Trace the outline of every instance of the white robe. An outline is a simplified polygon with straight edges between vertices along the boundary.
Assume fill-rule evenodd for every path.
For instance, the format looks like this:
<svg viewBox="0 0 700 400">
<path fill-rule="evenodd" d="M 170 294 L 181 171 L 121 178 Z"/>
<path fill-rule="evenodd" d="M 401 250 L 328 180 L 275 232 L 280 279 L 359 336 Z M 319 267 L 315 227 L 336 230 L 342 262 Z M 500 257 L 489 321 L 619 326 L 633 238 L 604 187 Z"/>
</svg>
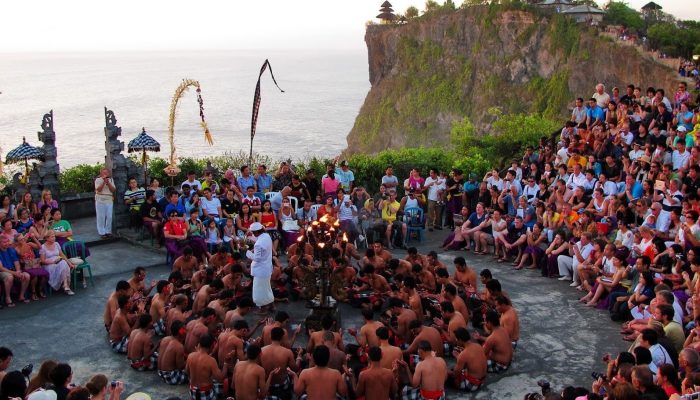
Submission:
<svg viewBox="0 0 700 400">
<path fill-rule="evenodd" d="M 253 300 L 256 305 L 260 307 L 267 305 L 275 301 L 271 286 L 270 280 L 272 272 L 272 241 L 268 233 L 262 233 L 256 240 L 253 251 L 248 251 L 246 256 L 252 260 L 251 269 L 251 274 L 253 277 Z"/>
</svg>

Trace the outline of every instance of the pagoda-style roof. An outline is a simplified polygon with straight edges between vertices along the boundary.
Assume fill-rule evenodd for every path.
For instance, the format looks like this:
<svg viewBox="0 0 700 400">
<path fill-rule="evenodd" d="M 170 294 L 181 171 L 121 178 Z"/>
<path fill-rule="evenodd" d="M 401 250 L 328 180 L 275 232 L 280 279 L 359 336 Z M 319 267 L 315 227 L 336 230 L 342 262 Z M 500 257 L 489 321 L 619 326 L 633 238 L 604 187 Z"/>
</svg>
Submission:
<svg viewBox="0 0 700 400">
<path fill-rule="evenodd" d="M 391 8 L 392 6 L 392 4 L 388 1 L 384 1 L 384 3 L 382 3 L 381 7 L 384 8 Z"/>
<path fill-rule="evenodd" d="M 661 10 L 662 8 L 661 6 L 656 3 L 652 1 L 648 3 L 641 8 L 643 10 Z"/>
<path fill-rule="evenodd" d="M 578 5 L 580 6 L 575 6 L 561 12 L 563 14 L 605 14 L 605 11 L 588 5 Z"/>
<path fill-rule="evenodd" d="M 397 16 L 390 12 L 384 12 L 376 16 L 376 18 L 386 20 L 395 20 Z"/>
</svg>

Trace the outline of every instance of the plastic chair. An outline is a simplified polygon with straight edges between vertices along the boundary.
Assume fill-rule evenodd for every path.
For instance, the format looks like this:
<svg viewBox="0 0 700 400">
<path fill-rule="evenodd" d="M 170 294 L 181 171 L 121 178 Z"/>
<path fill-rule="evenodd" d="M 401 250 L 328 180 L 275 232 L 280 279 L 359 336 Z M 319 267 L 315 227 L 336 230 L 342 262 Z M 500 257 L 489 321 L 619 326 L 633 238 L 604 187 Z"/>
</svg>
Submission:
<svg viewBox="0 0 700 400">
<path fill-rule="evenodd" d="M 86 269 L 88 270 L 90 284 L 94 287 L 93 276 L 91 270 L 91 265 L 86 260 L 85 250 L 86 248 L 85 243 L 81 241 L 69 241 L 64 243 L 62 247 L 63 253 L 69 258 L 78 258 L 82 259 L 82 263 L 76 266 L 71 272 L 71 285 L 73 289 L 77 289 L 77 277 L 78 271 L 82 271 Z"/>
<path fill-rule="evenodd" d="M 299 206 L 299 201 L 296 197 L 292 196 L 291 196 L 286 197 L 290 200 L 290 204 L 295 213 Z"/>
<path fill-rule="evenodd" d="M 318 213 L 318 209 L 323 205 L 320 204 L 313 204 L 310 208 L 310 210 L 314 211 L 314 212 Z"/>
<path fill-rule="evenodd" d="M 424 217 L 423 210 L 420 208 L 411 207 L 404 210 L 404 221 L 407 226 L 407 233 L 406 244 L 410 241 L 412 232 L 418 233 L 417 234 L 419 242 L 422 242 L 425 228 L 424 225 Z"/>
<path fill-rule="evenodd" d="M 280 192 L 268 192 L 264 194 L 265 200 L 271 200 L 273 196 L 274 196 Z"/>
</svg>

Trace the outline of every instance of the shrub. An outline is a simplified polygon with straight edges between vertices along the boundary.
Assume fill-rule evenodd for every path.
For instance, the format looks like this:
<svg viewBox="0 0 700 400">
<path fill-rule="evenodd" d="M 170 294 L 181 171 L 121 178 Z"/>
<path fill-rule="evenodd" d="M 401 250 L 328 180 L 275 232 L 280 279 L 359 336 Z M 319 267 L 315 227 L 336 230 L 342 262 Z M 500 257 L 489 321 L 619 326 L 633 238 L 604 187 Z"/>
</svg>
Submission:
<svg viewBox="0 0 700 400">
<path fill-rule="evenodd" d="M 94 192 L 94 183 L 95 179 L 99 174 L 104 165 L 100 164 L 89 165 L 87 164 L 80 164 L 62 171 L 59 176 L 59 183 L 62 193 L 71 193 Z"/>
</svg>

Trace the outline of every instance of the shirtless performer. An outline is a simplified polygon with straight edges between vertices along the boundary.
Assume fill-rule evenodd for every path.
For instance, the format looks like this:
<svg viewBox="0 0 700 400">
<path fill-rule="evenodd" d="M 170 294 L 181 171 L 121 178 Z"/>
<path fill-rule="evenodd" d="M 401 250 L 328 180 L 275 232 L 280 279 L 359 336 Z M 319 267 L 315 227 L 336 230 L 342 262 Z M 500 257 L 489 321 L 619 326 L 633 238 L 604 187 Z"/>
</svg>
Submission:
<svg viewBox="0 0 700 400">
<path fill-rule="evenodd" d="M 219 273 L 223 270 L 225 266 L 229 265 L 229 261 L 232 261 L 229 256 L 226 247 L 220 246 L 216 251 L 209 259 L 208 264 L 214 269 L 215 273 Z"/>
<path fill-rule="evenodd" d="M 407 250 L 407 256 L 403 259 L 407 261 L 412 265 L 417 264 L 421 265 L 421 267 L 426 268 L 427 264 L 426 257 L 418 253 L 417 248 L 413 247 L 409 247 Z"/>
<path fill-rule="evenodd" d="M 212 295 L 214 295 L 223 289 L 223 282 L 219 279 L 214 279 L 210 284 L 204 285 L 199 289 L 194 297 L 193 305 L 192 309 L 193 315 L 198 315 L 200 311 L 206 307 L 209 303 Z"/>
<path fill-rule="evenodd" d="M 156 281 L 152 281 L 149 287 L 147 289 L 144 282 L 146 278 L 146 271 L 144 267 L 136 267 L 133 273 L 133 276 L 128 281 L 131 290 L 129 294 L 132 298 L 137 299 L 147 297 L 149 296 L 151 291 L 156 285 Z"/>
<path fill-rule="evenodd" d="M 404 350 L 403 353 L 409 355 L 413 355 L 418 349 L 421 342 L 427 341 L 438 357 L 443 357 L 444 353 L 444 347 L 442 337 L 436 328 L 428 326 L 423 326 L 421 322 L 417 320 L 414 320 L 408 325 L 414 339 L 408 349 Z M 415 358 L 414 356 L 414 361 L 418 361 Z"/>
<path fill-rule="evenodd" d="M 331 332 L 336 323 L 332 316 L 328 315 L 324 315 L 321 320 L 321 331 L 311 331 L 306 349 L 309 354 L 312 354 L 314 347 L 325 343 L 324 336 L 329 331 L 334 337 L 333 345 L 336 348 L 344 352 L 344 344 L 340 333 L 336 332 Z"/>
<path fill-rule="evenodd" d="M 459 286 L 467 293 L 474 293 L 478 292 L 477 275 L 475 271 L 466 264 L 464 257 L 456 257 L 454 260 L 455 270 L 453 278 L 453 283 Z"/>
<path fill-rule="evenodd" d="M 129 336 L 131 332 L 132 320 L 134 318 L 129 315 L 128 311 L 132 304 L 130 301 L 128 296 L 119 296 L 117 299 L 118 309 L 115 314 L 110 327 L 109 334 L 110 343 L 112 350 L 116 353 L 126 354 Z"/>
<path fill-rule="evenodd" d="M 192 247 L 186 246 L 183 250 L 183 255 L 177 258 L 173 263 L 173 272 L 180 271 L 182 275 L 184 281 L 189 282 L 191 281 L 195 270 L 198 270 L 198 260 L 194 257 Z"/>
<path fill-rule="evenodd" d="M 276 396 L 282 400 L 290 400 L 293 382 L 288 373 L 291 370 L 298 371 L 298 365 L 301 361 L 301 358 L 295 358 L 294 353 L 282 344 L 285 333 L 281 327 L 274 327 L 271 331 L 271 342 L 262 348 L 261 360 L 261 364 L 265 370 L 270 383 L 269 388 L 269 396 Z M 274 374 L 273 371 L 279 371 Z"/>
<path fill-rule="evenodd" d="M 464 301 L 461 297 L 457 295 L 457 288 L 451 284 L 447 284 L 443 289 L 442 294 L 444 301 L 449 301 L 457 312 L 461 314 L 468 323 L 469 320 L 469 313 L 468 308 Z"/>
<path fill-rule="evenodd" d="M 208 303 L 207 307 L 211 308 L 215 310 L 220 321 L 224 321 L 227 312 L 230 304 L 234 298 L 234 294 L 233 290 L 225 289 L 220 292 L 217 299 L 212 300 Z"/>
<path fill-rule="evenodd" d="M 301 329 L 301 323 L 297 328 L 292 337 L 290 342 L 288 338 L 288 334 L 286 327 L 289 321 L 289 314 L 284 311 L 278 311 L 275 316 L 274 322 L 263 327 L 263 329 L 261 337 L 263 346 L 266 346 L 272 343 L 271 333 L 274 328 L 278 327 L 282 329 L 284 334 L 281 342 L 284 347 L 291 348 L 292 344 L 296 341 L 297 336 Z"/>
<path fill-rule="evenodd" d="M 458 346 L 462 348 L 461 352 L 455 351 L 456 362 L 452 373 L 451 374 L 455 387 L 466 392 L 472 392 L 477 390 L 484 384 L 487 373 L 487 360 L 483 348 L 478 344 L 471 341 L 471 336 L 466 328 L 458 328 L 454 333 Z"/>
<path fill-rule="evenodd" d="M 389 329 L 385 327 L 381 327 L 376 330 L 376 335 L 380 342 L 379 346 L 382 352 L 382 357 L 380 363 L 380 367 L 388 369 L 392 369 L 394 362 L 403 358 L 403 352 L 399 347 L 391 345 L 389 342 Z"/>
<path fill-rule="evenodd" d="M 388 265 L 388 263 L 384 261 L 381 257 L 377 256 L 372 248 L 368 248 L 365 253 L 365 256 L 362 257 L 360 261 L 360 266 L 362 270 L 368 265 L 373 265 L 377 271 L 381 273 L 384 272 Z"/>
<path fill-rule="evenodd" d="M 438 259 L 438 254 L 434 251 L 430 251 L 426 256 L 426 268 L 432 272 L 432 273 L 436 273 L 437 270 L 442 269 L 446 269 L 446 265 Z"/>
<path fill-rule="evenodd" d="M 418 288 L 423 289 L 429 292 L 434 292 L 436 288 L 436 282 L 435 277 L 430 271 L 426 269 L 420 264 L 412 264 L 411 272 L 416 280 Z"/>
<path fill-rule="evenodd" d="M 360 260 L 362 256 L 360 254 L 352 243 L 350 243 L 343 241 L 338 242 L 333 246 L 340 251 L 339 257 L 350 261 L 351 259 Z"/>
<path fill-rule="evenodd" d="M 168 309 L 165 315 L 166 327 L 166 334 L 172 335 L 171 325 L 175 320 L 185 321 L 189 319 L 192 311 L 186 311 L 188 304 L 188 297 L 182 294 L 179 294 L 172 297 L 172 305 L 170 309 Z"/>
<path fill-rule="evenodd" d="M 443 301 L 440 305 L 442 312 L 442 319 L 434 318 L 435 326 L 443 335 L 445 343 L 445 354 L 451 354 L 451 351 L 457 343 L 455 335 L 455 331 L 460 328 L 467 328 L 467 322 L 460 312 L 455 310 L 451 302 L 447 301 Z"/>
<path fill-rule="evenodd" d="M 342 397 L 346 396 L 347 392 L 347 386 L 344 378 L 348 378 L 353 381 L 355 376 L 347 371 L 341 375 L 338 371 L 327 367 L 330 357 L 330 351 L 326 346 L 322 345 L 315 348 L 313 354 L 314 367 L 302 371 L 299 376 L 293 375 L 295 381 L 294 386 L 294 391 L 297 396 L 301 396 L 306 393 L 306 400 L 321 400 L 336 399 L 336 394 Z"/>
<path fill-rule="evenodd" d="M 191 283 L 192 292 L 197 293 L 204 286 L 212 282 L 215 278 L 215 274 L 213 268 L 202 268 L 194 273 Z"/>
<path fill-rule="evenodd" d="M 165 336 L 166 332 L 165 315 L 166 317 L 166 306 L 170 302 L 171 292 L 171 285 L 167 280 L 162 280 L 157 283 L 156 290 L 157 288 L 157 294 L 153 297 L 149 311 L 153 322 L 154 320 L 154 330 L 156 335 L 161 336 Z"/>
<path fill-rule="evenodd" d="M 295 243 L 288 250 L 289 257 L 288 258 L 288 265 L 287 270 L 291 273 L 295 268 L 299 266 L 302 260 L 306 260 L 308 264 L 306 265 L 314 265 L 313 252 L 313 246 L 307 243 L 305 245 L 311 247 L 311 253 L 307 252 L 304 252 L 304 248 Z"/>
<path fill-rule="evenodd" d="M 188 354 L 194 351 L 201 338 L 208 335 L 216 322 L 217 322 L 216 312 L 210 308 L 205 308 L 201 313 L 200 318 L 190 321 L 186 326 L 187 333 L 185 341 L 185 350 Z"/>
<path fill-rule="evenodd" d="M 388 302 L 389 307 L 392 317 L 396 317 L 396 326 L 392 328 L 398 340 L 397 345 L 405 344 L 410 341 L 410 332 L 409 325 L 411 321 L 417 320 L 417 316 L 414 311 L 403 307 L 404 303 L 398 298 L 390 298 Z"/>
<path fill-rule="evenodd" d="M 235 394 L 237 400 L 253 400 L 262 399 L 266 397 L 272 377 L 280 372 L 278 368 L 272 371 L 266 379 L 266 374 L 265 370 L 261 365 L 261 348 L 255 345 L 250 345 L 246 351 L 247 359 L 236 363 L 233 371 Z"/>
<path fill-rule="evenodd" d="M 346 357 L 346 353 L 338 349 L 335 342 L 336 338 L 333 332 L 329 331 L 325 331 L 322 337 L 323 341 L 320 345 L 326 346 L 329 350 L 330 353 L 329 360 L 327 364 L 328 368 L 337 370 L 338 372 L 343 373 L 346 367 L 347 362 Z M 312 358 L 310 361 L 310 367 L 314 366 Z M 308 353 L 313 355 L 313 352 Z"/>
<path fill-rule="evenodd" d="M 500 325 L 508 332 L 514 351 L 517 347 L 517 344 L 520 337 L 520 325 L 518 316 L 510 301 L 507 297 L 501 295 L 496 297 L 496 310 L 500 315 Z"/>
<path fill-rule="evenodd" d="M 421 296 L 416 289 L 417 286 L 414 277 L 409 276 L 404 278 L 402 292 L 405 294 L 407 302 L 412 310 L 414 311 L 418 319 L 422 321 L 424 318 L 424 314 Z"/>
<path fill-rule="evenodd" d="M 239 300 L 235 309 L 230 310 L 226 312 L 224 320 L 224 327 L 231 327 L 236 320 L 245 319 L 246 316 L 249 315 L 255 305 L 251 298 L 247 297 L 244 297 Z M 263 318 L 262 322 L 266 321 Z"/>
<path fill-rule="evenodd" d="M 398 389 L 397 384 L 392 371 L 381 366 L 382 355 L 382 351 L 379 347 L 373 346 L 369 350 L 369 366 L 360 373 L 356 390 L 355 390 L 358 397 L 364 396 L 365 400 L 380 400 L 395 399 Z"/>
<path fill-rule="evenodd" d="M 229 363 L 225 361 L 223 370 L 220 370 L 215 359 L 209 354 L 214 343 L 214 338 L 208 334 L 201 337 L 194 352 L 190 353 L 187 358 L 185 369 L 190 381 L 190 394 L 192 400 L 213 400 L 219 397 L 221 385 L 230 367 Z"/>
<path fill-rule="evenodd" d="M 353 336 L 361 347 L 366 348 L 374 346 L 379 346 L 380 342 L 376 334 L 377 329 L 385 325 L 379 321 L 374 321 L 374 312 L 370 309 L 363 309 L 361 312 L 365 322 L 359 331 L 352 329 L 349 330 L 350 335 Z"/>
<path fill-rule="evenodd" d="M 162 339 L 159 348 L 159 356 L 157 361 L 158 365 L 158 374 L 166 384 L 173 385 L 183 384 L 188 382 L 188 377 L 184 370 L 186 359 L 184 348 L 184 342 L 186 334 L 185 324 L 179 320 L 174 320 L 171 327 L 175 334 Z"/>
<path fill-rule="evenodd" d="M 436 357 L 430 342 L 423 340 L 417 345 L 420 361 L 416 367 L 412 378 L 408 365 L 403 361 L 399 361 L 397 367 L 403 369 L 405 373 L 408 373 L 409 379 L 413 388 L 417 388 L 419 392 L 417 396 L 409 398 L 417 398 L 423 400 L 445 400 L 444 384 L 448 376 L 448 370 L 445 361 L 440 357 Z M 403 389 L 409 391 L 412 389 Z"/>
<path fill-rule="evenodd" d="M 373 244 L 373 248 L 375 255 L 383 259 L 383 261 L 387 264 L 393 257 L 391 253 L 383 247 L 383 242 L 381 241 L 377 241 Z"/>
<path fill-rule="evenodd" d="M 229 357 L 234 365 L 238 361 L 245 359 L 245 349 L 247 345 L 245 338 L 248 333 L 248 323 L 244 320 L 236 320 L 233 324 L 233 329 L 226 329 L 218 336 L 218 359 L 219 365 L 223 365 L 223 362 Z"/>
<path fill-rule="evenodd" d="M 105 306 L 104 316 L 103 314 L 104 325 L 107 332 L 109 332 L 114 316 L 119 308 L 117 302 L 118 297 L 123 296 L 128 296 L 130 291 L 130 284 L 126 281 L 122 280 L 117 283 L 115 291 L 110 295 Z"/>
<path fill-rule="evenodd" d="M 391 288 L 385 277 L 379 274 L 375 273 L 375 267 L 371 264 L 369 264 L 364 267 L 364 278 L 358 281 L 363 282 L 357 289 L 358 292 L 372 291 L 368 297 L 362 297 L 361 293 L 355 296 L 361 296 L 357 298 L 362 307 L 372 307 L 378 310 L 382 305 L 385 297 L 391 292 Z"/>
<path fill-rule="evenodd" d="M 513 352 L 513 348 L 509 334 L 504 328 L 500 326 L 500 315 L 495 311 L 491 310 L 486 313 L 485 320 L 485 329 L 490 332 L 489 336 L 484 339 L 477 337 L 477 340 L 483 341 L 483 348 L 488 360 L 488 372 L 495 373 L 500 373 L 505 371 L 509 368 L 512 361 Z"/>
<path fill-rule="evenodd" d="M 139 316 L 137 325 L 132 331 L 129 337 L 127 348 L 127 357 L 131 364 L 132 368 L 138 371 L 152 371 L 157 369 L 158 352 L 154 351 L 152 340 L 153 335 L 152 324 L 152 318 L 150 314 L 144 314 Z"/>
<path fill-rule="evenodd" d="M 388 265 L 391 272 L 391 275 L 395 276 L 400 275 L 407 276 L 411 274 L 412 264 L 405 260 L 395 259 L 397 258 L 393 258 L 389 261 Z"/>
</svg>

